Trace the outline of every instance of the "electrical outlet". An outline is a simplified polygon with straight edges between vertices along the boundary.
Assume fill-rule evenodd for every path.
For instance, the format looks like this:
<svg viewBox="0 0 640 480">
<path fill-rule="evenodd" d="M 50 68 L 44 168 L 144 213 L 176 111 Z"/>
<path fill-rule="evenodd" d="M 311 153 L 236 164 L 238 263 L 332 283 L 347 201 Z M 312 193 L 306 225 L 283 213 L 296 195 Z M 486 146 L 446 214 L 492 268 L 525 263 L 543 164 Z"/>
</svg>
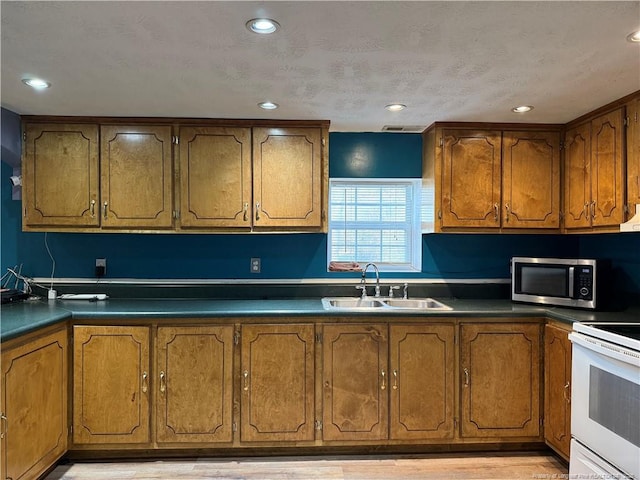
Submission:
<svg viewBox="0 0 640 480">
<path fill-rule="evenodd" d="M 260 273 L 261 271 L 261 259 L 259 258 L 251 258 L 250 267 L 250 272 L 253 273 Z"/>
<path fill-rule="evenodd" d="M 97 258 L 95 261 L 95 276 L 98 277 L 102 277 L 107 274 L 106 273 L 106 258 Z"/>
</svg>

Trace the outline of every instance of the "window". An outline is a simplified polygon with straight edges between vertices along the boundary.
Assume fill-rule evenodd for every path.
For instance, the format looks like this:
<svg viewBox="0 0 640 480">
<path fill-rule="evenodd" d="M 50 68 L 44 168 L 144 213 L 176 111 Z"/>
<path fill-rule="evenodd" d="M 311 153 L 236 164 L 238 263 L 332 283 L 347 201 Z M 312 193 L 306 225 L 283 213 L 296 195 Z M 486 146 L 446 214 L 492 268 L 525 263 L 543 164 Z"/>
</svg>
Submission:
<svg viewBox="0 0 640 480">
<path fill-rule="evenodd" d="M 383 271 L 421 271 L 420 190 L 420 179 L 331 179 L 329 190 L 329 213 L 328 262 L 334 261 L 357 262 L 361 264 L 373 262 Z"/>
</svg>

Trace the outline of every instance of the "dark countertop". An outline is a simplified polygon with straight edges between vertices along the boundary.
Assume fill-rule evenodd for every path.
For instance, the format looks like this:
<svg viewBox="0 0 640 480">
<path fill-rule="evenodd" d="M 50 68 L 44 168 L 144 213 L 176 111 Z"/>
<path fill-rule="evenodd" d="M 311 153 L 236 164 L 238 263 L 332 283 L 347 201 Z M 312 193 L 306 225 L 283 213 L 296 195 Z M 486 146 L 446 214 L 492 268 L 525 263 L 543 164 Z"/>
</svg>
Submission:
<svg viewBox="0 0 640 480">
<path fill-rule="evenodd" d="M 428 311 L 395 310 L 350 312 L 324 310 L 320 298 L 296 299 L 243 300 L 199 299 L 113 299 L 91 302 L 84 300 L 31 300 L 15 304 L 1 305 L 0 340 L 4 341 L 67 319 L 112 319 L 120 321 L 129 318 L 193 318 L 216 317 L 280 317 L 284 316 L 299 317 L 367 317 L 370 321 L 371 317 L 410 316 L 435 317 L 547 317 L 568 323 L 576 321 L 601 321 L 640 322 L 640 306 L 620 312 L 596 312 L 556 307 L 545 307 L 513 303 L 509 300 L 489 300 L 444 298 L 440 300 L 453 308 L 448 311 Z"/>
</svg>

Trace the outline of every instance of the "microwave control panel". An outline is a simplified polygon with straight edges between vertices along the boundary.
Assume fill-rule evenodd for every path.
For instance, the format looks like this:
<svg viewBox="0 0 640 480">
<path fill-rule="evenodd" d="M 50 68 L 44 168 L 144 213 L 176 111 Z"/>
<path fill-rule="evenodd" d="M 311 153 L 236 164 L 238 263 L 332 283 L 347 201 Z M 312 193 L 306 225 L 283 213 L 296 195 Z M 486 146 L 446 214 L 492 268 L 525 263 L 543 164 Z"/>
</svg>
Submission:
<svg viewBox="0 0 640 480">
<path fill-rule="evenodd" d="M 576 266 L 577 273 L 576 271 L 577 276 L 575 284 L 575 296 L 578 298 L 588 300 L 592 300 L 593 296 L 593 268 L 590 266 Z"/>
</svg>

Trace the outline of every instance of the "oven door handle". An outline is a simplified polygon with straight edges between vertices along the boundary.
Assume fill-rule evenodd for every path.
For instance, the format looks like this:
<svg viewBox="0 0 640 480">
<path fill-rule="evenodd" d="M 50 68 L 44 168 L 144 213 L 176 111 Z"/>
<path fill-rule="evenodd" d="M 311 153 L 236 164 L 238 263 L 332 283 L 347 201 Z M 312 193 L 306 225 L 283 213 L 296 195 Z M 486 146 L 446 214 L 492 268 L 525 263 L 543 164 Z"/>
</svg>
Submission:
<svg viewBox="0 0 640 480">
<path fill-rule="evenodd" d="M 640 353 L 614 344 L 589 337 L 582 334 L 581 333 L 571 332 L 568 337 L 571 342 L 606 357 L 612 358 L 626 364 L 632 365 L 636 367 L 640 367 Z"/>
</svg>

